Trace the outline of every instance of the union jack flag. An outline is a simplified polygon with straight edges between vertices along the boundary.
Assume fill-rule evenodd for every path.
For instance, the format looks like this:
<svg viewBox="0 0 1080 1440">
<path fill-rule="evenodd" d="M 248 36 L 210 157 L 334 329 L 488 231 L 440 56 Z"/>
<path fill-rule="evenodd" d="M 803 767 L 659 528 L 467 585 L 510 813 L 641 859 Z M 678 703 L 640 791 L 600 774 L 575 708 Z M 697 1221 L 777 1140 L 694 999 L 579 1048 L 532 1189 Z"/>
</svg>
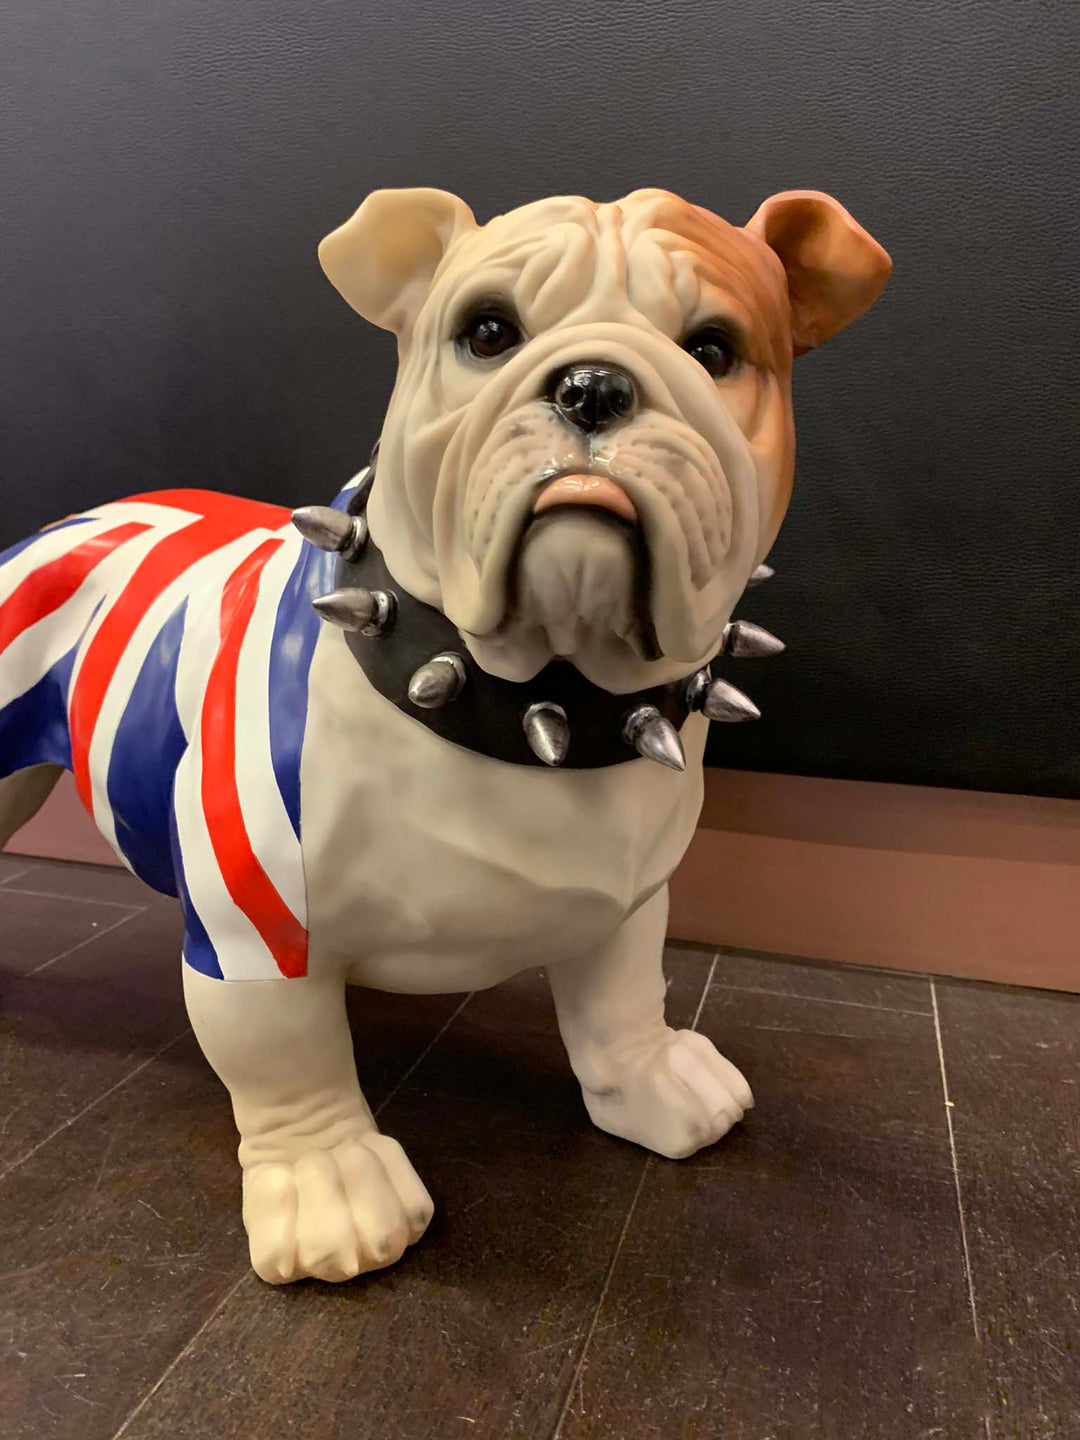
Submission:
<svg viewBox="0 0 1080 1440">
<path fill-rule="evenodd" d="M 171 489 L 99 506 L 46 528 L 0 555 L 0 776 L 42 762 L 69 768 L 83 803 L 126 866 L 157 890 L 180 896 L 185 922 L 184 960 L 203 974 L 230 980 L 296 977 L 307 971 L 307 908 L 300 840 L 300 760 L 305 728 L 309 671 L 320 623 L 310 601 L 332 587 L 335 558 L 302 541 L 284 508 L 211 492 Z M 332 502 L 344 510 L 351 485 Z"/>
</svg>

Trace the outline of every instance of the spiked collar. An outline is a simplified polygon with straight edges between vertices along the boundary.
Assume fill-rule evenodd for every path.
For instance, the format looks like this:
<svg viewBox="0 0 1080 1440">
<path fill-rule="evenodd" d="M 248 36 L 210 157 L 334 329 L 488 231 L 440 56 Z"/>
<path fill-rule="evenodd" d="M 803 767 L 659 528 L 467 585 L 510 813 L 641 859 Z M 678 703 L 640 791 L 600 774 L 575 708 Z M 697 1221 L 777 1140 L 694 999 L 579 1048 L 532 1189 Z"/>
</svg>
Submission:
<svg viewBox="0 0 1080 1440">
<path fill-rule="evenodd" d="M 440 611 L 416 599 L 395 582 L 369 533 L 364 512 L 374 477 L 374 463 L 362 472 L 344 511 L 320 506 L 304 507 L 293 514 L 293 522 L 308 541 L 339 555 L 334 591 L 313 601 L 323 618 L 343 628 L 350 649 L 373 687 L 396 707 L 446 740 L 485 756 L 521 765 L 589 769 L 617 764 L 643 756 L 680 771 L 686 767 L 679 731 L 691 711 L 702 710 L 711 720 L 732 721 L 759 717 L 753 702 L 726 681 L 713 677 L 711 665 L 680 681 L 618 696 L 590 682 L 566 660 L 554 660 L 528 682 L 513 682 L 489 674 L 474 661 L 455 626 Z M 742 622 L 727 625 L 720 654 L 757 655 L 778 653 L 784 645 L 759 627 Z M 754 581 L 773 573 L 762 566 Z"/>
</svg>

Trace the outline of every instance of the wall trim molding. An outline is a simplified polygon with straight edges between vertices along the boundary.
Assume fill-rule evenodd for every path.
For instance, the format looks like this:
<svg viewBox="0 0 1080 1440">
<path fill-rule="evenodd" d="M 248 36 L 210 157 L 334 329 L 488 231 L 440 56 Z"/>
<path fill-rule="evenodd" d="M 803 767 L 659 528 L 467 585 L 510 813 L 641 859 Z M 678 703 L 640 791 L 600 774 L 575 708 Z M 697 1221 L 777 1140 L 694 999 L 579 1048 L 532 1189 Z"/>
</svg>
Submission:
<svg viewBox="0 0 1080 1440">
<path fill-rule="evenodd" d="M 671 936 L 705 944 L 1080 992 L 1080 801 L 710 769 L 700 827 L 672 883 Z M 82 808 L 66 774 L 38 815 L 9 844 L 14 853 L 110 864 L 119 863 Z"/>
<path fill-rule="evenodd" d="M 699 830 L 672 884 L 671 935 L 707 944 L 1080 992 L 1080 801 L 712 769 L 706 771 L 706 796 Z"/>
</svg>

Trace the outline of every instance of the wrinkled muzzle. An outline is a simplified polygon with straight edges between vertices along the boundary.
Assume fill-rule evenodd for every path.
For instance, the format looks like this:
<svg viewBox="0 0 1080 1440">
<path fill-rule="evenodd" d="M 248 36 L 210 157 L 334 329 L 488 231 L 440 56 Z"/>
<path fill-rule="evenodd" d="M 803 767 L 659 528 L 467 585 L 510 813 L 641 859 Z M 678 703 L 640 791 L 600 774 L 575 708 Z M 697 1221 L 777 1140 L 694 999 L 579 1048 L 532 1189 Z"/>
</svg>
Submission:
<svg viewBox="0 0 1080 1440">
<path fill-rule="evenodd" d="M 445 613 L 460 629 L 474 636 L 490 636 L 512 622 L 526 627 L 535 619 L 528 606 L 562 603 L 585 625 L 608 627 L 636 649 L 641 659 L 666 658 L 689 666 L 715 654 L 723 627 L 753 565 L 758 541 L 758 478 L 753 455 L 706 373 L 674 343 L 628 326 L 607 324 L 569 329 L 536 339 L 489 380 L 467 408 L 443 456 L 435 497 L 433 537 Z M 583 363 L 608 368 L 632 383 L 634 402 L 599 425 L 586 404 L 583 423 L 553 396 L 553 378 Z M 597 476 L 611 485 L 582 486 L 571 504 L 540 501 L 554 478 Z M 630 504 L 612 503 L 619 492 Z"/>
</svg>

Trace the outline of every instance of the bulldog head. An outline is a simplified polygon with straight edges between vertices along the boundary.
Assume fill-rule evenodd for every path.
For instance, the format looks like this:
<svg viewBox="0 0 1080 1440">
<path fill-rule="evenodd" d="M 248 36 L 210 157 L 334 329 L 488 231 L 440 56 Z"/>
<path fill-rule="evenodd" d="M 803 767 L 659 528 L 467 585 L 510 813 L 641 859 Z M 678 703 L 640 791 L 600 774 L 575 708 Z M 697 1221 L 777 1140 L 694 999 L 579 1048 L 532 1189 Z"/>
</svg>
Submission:
<svg viewBox="0 0 1080 1440">
<path fill-rule="evenodd" d="M 878 298 L 892 267 L 888 255 L 834 199 L 812 191 L 788 191 L 768 199 L 742 229 L 663 190 L 641 189 L 610 205 L 568 196 L 531 203 L 479 226 L 463 200 L 437 189 L 376 191 L 318 250 L 328 277 L 360 315 L 398 335 L 399 372 L 381 437 L 378 476 L 367 511 L 372 534 L 397 582 L 455 623 L 480 666 L 509 680 L 526 680 L 557 655 L 568 659 L 596 684 L 620 694 L 687 675 L 716 653 L 725 623 L 755 567 L 771 548 L 789 499 L 794 469 L 791 360 L 837 332 Z"/>
</svg>

